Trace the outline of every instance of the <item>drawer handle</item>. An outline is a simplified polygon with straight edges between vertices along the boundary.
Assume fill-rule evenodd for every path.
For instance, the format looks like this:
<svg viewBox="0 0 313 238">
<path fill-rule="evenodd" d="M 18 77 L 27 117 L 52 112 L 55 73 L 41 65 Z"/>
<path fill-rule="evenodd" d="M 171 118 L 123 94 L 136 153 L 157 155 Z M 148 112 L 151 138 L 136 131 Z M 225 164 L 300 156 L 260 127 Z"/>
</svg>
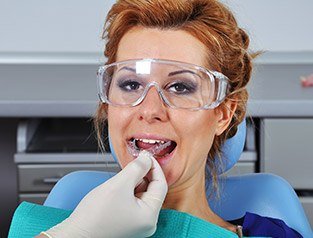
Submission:
<svg viewBox="0 0 313 238">
<path fill-rule="evenodd" d="M 58 177 L 54 177 L 56 178 L 45 178 L 43 179 L 43 183 L 48 184 L 55 184 L 62 178 Z"/>
</svg>

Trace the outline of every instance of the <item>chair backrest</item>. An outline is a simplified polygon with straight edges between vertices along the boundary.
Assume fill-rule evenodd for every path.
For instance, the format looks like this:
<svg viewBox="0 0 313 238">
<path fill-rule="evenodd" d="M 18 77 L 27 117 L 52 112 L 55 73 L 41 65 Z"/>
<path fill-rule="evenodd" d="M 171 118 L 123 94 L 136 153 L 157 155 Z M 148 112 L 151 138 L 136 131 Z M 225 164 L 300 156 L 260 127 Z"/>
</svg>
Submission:
<svg viewBox="0 0 313 238">
<path fill-rule="evenodd" d="M 281 219 L 290 227 L 298 231 L 304 237 L 313 237 L 312 231 L 300 202 L 292 187 L 282 178 L 272 174 L 260 173 L 262 174 L 253 174 L 238 176 L 228 177 L 220 181 L 221 187 L 221 195 L 220 199 L 209 199 L 210 206 L 221 217 L 226 220 L 233 220 L 242 217 L 247 212 L 251 212 L 263 216 Z M 69 210 L 73 210 L 84 196 L 91 190 L 107 180 L 115 174 L 113 173 L 94 171 L 76 171 L 64 176 L 54 187 L 47 198 L 44 204 L 46 206 Z"/>
<path fill-rule="evenodd" d="M 221 179 L 220 184 L 221 190 L 219 199 L 213 198 L 209 199 L 210 206 L 214 212 L 226 220 L 234 220 L 243 216 L 247 212 L 254 213 L 266 217 L 276 218 L 284 221 L 287 225 L 300 233 L 304 237 L 313 237 L 313 233 L 303 208 L 296 193 L 289 183 L 284 179 L 276 175 L 267 173 L 255 173 L 238 176 L 233 176 Z M 210 190 L 206 192 L 209 194 Z"/>
<path fill-rule="evenodd" d="M 245 212 L 251 212 L 263 216 L 281 219 L 290 227 L 296 230 L 304 237 L 313 237 L 313 233 L 300 202 L 292 187 L 283 178 L 270 174 L 261 173 L 247 175 L 228 177 L 226 178 L 221 176 L 220 187 L 220 199 L 209 199 L 210 189 L 207 190 L 208 199 L 211 207 L 219 216 L 226 220 L 233 220 L 244 216 Z M 76 171 L 65 176 L 56 184 L 43 205 L 62 209 L 73 210 L 87 193 L 114 175 L 114 173 L 95 171 Z M 244 146 L 246 131 L 246 125 L 244 120 L 239 126 L 236 135 L 226 141 L 222 148 L 222 161 L 226 161 L 219 172 L 220 174 L 228 170 L 236 163 L 239 158 Z M 113 147 L 110 145 L 112 154 L 116 159 Z"/>
<path fill-rule="evenodd" d="M 53 207 L 68 210 L 74 210 L 75 208 L 85 195 L 89 192 L 94 188 L 106 181 L 110 178 L 116 174 L 111 172 L 93 171 L 76 171 L 68 174 L 61 178 L 53 188 L 44 203 L 45 206 Z"/>
</svg>

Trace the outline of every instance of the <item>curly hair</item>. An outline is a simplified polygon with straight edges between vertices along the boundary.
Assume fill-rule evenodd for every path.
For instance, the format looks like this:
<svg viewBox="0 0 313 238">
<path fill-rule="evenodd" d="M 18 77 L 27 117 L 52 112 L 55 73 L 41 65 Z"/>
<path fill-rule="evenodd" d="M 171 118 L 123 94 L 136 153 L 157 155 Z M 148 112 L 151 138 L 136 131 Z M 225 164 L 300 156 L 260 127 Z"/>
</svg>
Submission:
<svg viewBox="0 0 313 238">
<path fill-rule="evenodd" d="M 221 159 L 221 154 L 220 149 L 222 144 L 226 139 L 231 137 L 236 133 L 238 125 L 245 117 L 248 94 L 246 87 L 250 79 L 252 70 L 252 60 L 255 55 L 248 52 L 249 42 L 249 38 L 246 32 L 238 26 L 236 19 L 230 10 L 220 2 L 216 0 L 118 0 L 112 7 L 107 16 L 104 32 L 102 38 L 107 41 L 104 53 L 107 58 L 107 64 L 111 63 L 115 61 L 119 43 L 122 37 L 134 26 L 141 26 L 149 28 L 183 30 L 195 37 L 204 44 L 207 49 L 207 66 L 224 74 L 230 79 L 230 92 L 224 102 L 219 106 L 225 106 L 228 100 L 237 101 L 237 106 L 234 115 L 228 128 L 220 135 L 215 137 L 213 144 L 209 152 L 207 162 L 207 167 L 215 188 L 217 187 L 217 170 L 214 160 L 218 154 Z M 101 140 L 102 131 L 106 116 L 106 111 L 107 105 L 100 103 L 95 118 L 95 126 L 100 144 L 103 149 L 103 143 Z"/>
</svg>

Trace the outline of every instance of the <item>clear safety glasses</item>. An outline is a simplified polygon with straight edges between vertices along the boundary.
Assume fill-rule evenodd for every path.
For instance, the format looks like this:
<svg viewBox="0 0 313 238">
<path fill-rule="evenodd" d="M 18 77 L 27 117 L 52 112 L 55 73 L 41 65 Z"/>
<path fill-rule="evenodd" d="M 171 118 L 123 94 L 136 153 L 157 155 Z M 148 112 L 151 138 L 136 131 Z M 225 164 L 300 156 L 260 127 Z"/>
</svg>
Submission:
<svg viewBox="0 0 313 238">
<path fill-rule="evenodd" d="M 100 100 L 105 103 L 115 106 L 132 107 L 139 105 L 145 98 L 149 90 L 154 87 L 165 104 L 172 108 L 176 108 L 196 110 L 205 109 L 212 109 L 218 106 L 226 97 L 228 90 L 229 81 L 227 77 L 220 73 L 215 71 L 211 71 L 199 66 L 175 61 L 154 59 L 142 59 L 140 60 L 131 60 L 118 62 L 100 67 L 98 71 L 98 87 Z"/>
</svg>

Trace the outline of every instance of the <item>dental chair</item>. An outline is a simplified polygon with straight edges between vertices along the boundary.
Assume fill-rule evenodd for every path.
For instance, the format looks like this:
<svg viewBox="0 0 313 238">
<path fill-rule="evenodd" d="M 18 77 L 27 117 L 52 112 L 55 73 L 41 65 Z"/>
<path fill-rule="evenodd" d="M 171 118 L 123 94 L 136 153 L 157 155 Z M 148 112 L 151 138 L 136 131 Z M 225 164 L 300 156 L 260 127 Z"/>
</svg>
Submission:
<svg viewBox="0 0 313 238">
<path fill-rule="evenodd" d="M 210 190 L 209 186 L 207 190 L 208 200 L 212 210 L 225 220 L 234 220 L 244 216 L 246 212 L 254 213 L 262 216 L 275 218 L 283 220 L 287 225 L 297 231 L 304 237 L 313 237 L 313 233 L 302 206 L 295 192 L 289 183 L 281 177 L 272 174 L 264 173 L 256 173 L 252 174 L 226 177 L 220 176 L 220 184 L 221 186 L 219 199 L 209 198 Z M 46 206 L 70 210 L 74 209 L 85 195 L 94 188 L 112 177 L 114 173 L 91 171 L 77 171 L 64 176 L 54 187 L 43 204 Z M 223 170 L 219 171 L 220 174 L 224 173 L 232 167 L 238 160 L 243 150 L 246 136 L 246 124 L 244 120 L 239 126 L 236 135 L 226 141 L 222 148 L 222 155 L 226 163 Z M 111 145 L 110 145 L 113 157 L 117 158 Z"/>
</svg>

